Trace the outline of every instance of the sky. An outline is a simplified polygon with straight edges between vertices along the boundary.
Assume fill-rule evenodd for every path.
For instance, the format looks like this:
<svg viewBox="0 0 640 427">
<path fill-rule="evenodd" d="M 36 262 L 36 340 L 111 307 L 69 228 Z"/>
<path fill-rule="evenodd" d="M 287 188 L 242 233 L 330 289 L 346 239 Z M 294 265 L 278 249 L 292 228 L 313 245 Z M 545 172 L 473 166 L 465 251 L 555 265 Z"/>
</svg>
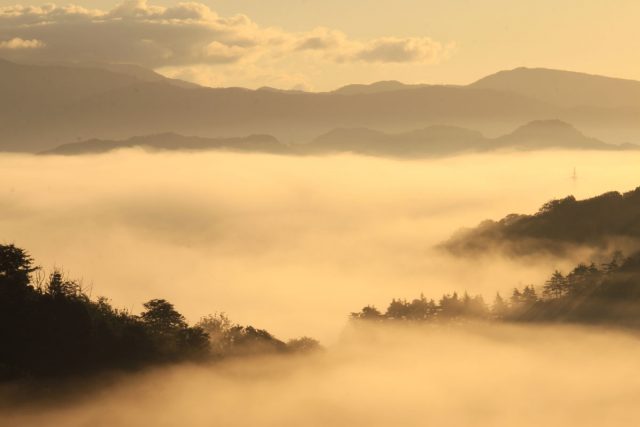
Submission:
<svg viewBox="0 0 640 427">
<path fill-rule="evenodd" d="M 17 60 L 56 60 L 128 62 L 155 69 L 163 74 L 213 86 L 277 87 L 286 89 L 329 90 L 350 83 L 369 83 L 381 80 L 398 80 L 410 83 L 437 83 L 466 84 L 499 70 L 522 66 L 564 69 L 640 80 L 640 27 L 636 24 L 640 13 L 640 2 L 633 0 L 542 0 L 532 1 L 492 0 L 475 1 L 393 0 L 207 0 L 189 3 L 170 2 L 161 0 L 93 1 L 75 0 L 74 7 L 62 2 L 55 7 L 41 1 L 0 0 L 0 57 Z"/>
</svg>

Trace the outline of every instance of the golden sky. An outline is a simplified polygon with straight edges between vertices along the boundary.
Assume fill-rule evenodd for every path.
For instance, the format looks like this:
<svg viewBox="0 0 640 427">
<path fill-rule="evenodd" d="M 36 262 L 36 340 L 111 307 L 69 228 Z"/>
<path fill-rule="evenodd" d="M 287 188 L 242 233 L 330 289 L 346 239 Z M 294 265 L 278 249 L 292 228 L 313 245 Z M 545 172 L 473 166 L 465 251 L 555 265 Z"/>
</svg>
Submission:
<svg viewBox="0 0 640 427">
<path fill-rule="evenodd" d="M 479 1 L 463 0 L 204 0 L 187 4 L 160 0 L 128 0 L 123 3 L 104 0 L 76 0 L 73 7 L 61 3 L 55 8 L 42 1 L 0 0 L 0 57 L 16 59 L 134 62 L 169 75 L 214 86 L 264 86 L 325 90 L 355 82 L 363 83 L 393 79 L 411 83 L 442 83 L 465 84 L 496 71 L 520 66 L 557 68 L 640 80 L 640 25 L 640 3 L 636 0 L 538 0 L 534 1 L 488 0 Z"/>
</svg>

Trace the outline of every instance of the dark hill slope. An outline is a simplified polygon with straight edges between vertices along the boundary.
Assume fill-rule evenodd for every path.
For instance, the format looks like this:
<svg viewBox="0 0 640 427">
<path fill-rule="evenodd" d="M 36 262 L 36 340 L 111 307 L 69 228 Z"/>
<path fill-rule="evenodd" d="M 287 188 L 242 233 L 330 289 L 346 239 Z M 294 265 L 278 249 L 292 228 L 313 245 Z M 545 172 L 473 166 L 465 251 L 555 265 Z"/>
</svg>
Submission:
<svg viewBox="0 0 640 427">
<path fill-rule="evenodd" d="M 548 202 L 534 215 L 509 215 L 498 221 L 487 220 L 475 228 L 459 232 L 441 246 L 452 252 L 461 254 L 478 253 L 494 249 L 517 255 L 528 255 L 543 252 L 559 253 L 564 252 L 577 245 L 602 250 L 617 249 L 632 250 L 640 248 L 640 187 L 627 193 L 609 192 L 593 198 L 578 201 L 572 196 Z"/>
</svg>

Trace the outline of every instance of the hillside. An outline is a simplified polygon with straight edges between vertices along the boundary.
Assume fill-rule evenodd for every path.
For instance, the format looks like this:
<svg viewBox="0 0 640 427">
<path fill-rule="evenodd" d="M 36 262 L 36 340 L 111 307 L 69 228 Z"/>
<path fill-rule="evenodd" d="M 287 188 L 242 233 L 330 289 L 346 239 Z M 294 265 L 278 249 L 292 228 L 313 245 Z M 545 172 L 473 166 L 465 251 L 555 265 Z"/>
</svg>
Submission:
<svg viewBox="0 0 640 427">
<path fill-rule="evenodd" d="M 618 146 L 605 143 L 597 139 L 586 136 L 571 125 L 565 122 L 558 120 L 541 120 L 531 122 L 519 127 L 511 133 L 494 139 L 492 145 L 497 148 L 501 147 L 518 149 L 519 150 L 535 150 L 551 148 L 566 149 L 579 149 L 612 150 L 638 148 L 632 145 Z"/>
<path fill-rule="evenodd" d="M 528 255 L 546 252 L 558 254 L 566 253 L 576 246 L 583 246 L 601 250 L 638 250 L 640 246 L 640 187 L 634 190 L 623 194 L 616 192 L 609 192 L 593 198 L 579 201 L 572 196 L 559 200 L 553 200 L 543 205 L 537 213 L 530 215 L 511 214 L 498 221 L 489 220 L 485 221 L 475 228 L 460 231 L 441 246 L 453 253 L 460 254 L 483 253 L 491 250 L 495 250 L 515 255 Z"/>
<path fill-rule="evenodd" d="M 575 72 L 564 71 L 540 68 L 518 68 L 513 70 L 499 72 L 486 77 L 470 85 L 470 87 L 513 92 L 518 94 L 562 107 L 600 107 L 611 108 L 640 107 L 640 81 L 621 79 Z"/>
<path fill-rule="evenodd" d="M 183 362 L 212 362 L 220 359 L 252 354 L 287 354 L 318 349 L 318 341 L 305 337 L 284 343 L 265 330 L 234 324 L 223 314 L 204 316 L 196 325 L 190 325 L 168 300 L 152 299 L 143 304 L 145 310 L 138 315 L 113 307 L 105 296 L 94 300 L 77 281 L 69 280 L 59 271 L 53 270 L 45 280 L 41 268 L 35 265 L 27 252 L 12 245 L 0 245 L 0 339 L 3 344 L 0 354 L 0 383 L 23 378 L 38 379 L 85 377 L 103 372 L 130 371 L 156 365 Z"/>
</svg>

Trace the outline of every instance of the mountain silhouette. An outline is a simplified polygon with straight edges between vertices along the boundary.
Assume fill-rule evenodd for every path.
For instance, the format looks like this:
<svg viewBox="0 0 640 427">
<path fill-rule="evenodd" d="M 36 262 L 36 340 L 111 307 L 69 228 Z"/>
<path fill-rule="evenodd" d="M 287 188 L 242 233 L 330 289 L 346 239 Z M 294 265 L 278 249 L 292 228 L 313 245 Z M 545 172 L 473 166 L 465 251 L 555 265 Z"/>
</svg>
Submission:
<svg viewBox="0 0 640 427">
<path fill-rule="evenodd" d="M 155 79 L 135 68 L 118 65 L 105 69 L 85 66 L 29 65 L 1 61 L 0 69 L 0 151 L 38 152 L 51 149 L 65 143 L 90 139 L 121 140 L 136 135 L 147 135 L 171 132 L 215 137 L 222 135 L 272 134 L 281 141 L 302 143 L 310 140 L 328 129 L 369 127 L 395 133 L 404 129 L 418 129 L 437 124 L 477 129 L 487 134 L 501 134 L 525 122 L 547 118 L 555 118 L 573 123 L 591 133 L 597 131 L 598 136 L 611 135 L 610 141 L 625 142 L 640 138 L 640 107 L 610 108 L 610 103 L 582 108 L 571 108 L 513 90 L 487 88 L 478 82 L 469 86 L 420 85 L 408 87 L 395 83 L 372 85 L 363 93 L 362 87 L 349 95 L 333 92 L 321 93 L 233 88 L 209 88 L 178 84 L 167 79 Z"/>
<path fill-rule="evenodd" d="M 242 151 L 284 154 L 291 153 L 291 149 L 270 135 L 253 135 L 245 137 L 229 138 L 206 138 L 190 136 L 184 136 L 173 133 L 165 133 L 156 135 L 138 136 L 121 141 L 95 139 L 74 143 L 64 144 L 54 149 L 45 151 L 40 154 L 76 155 L 81 154 L 98 154 L 121 149 L 138 147 L 152 150 L 167 151 L 183 150 L 188 151 L 215 150 Z"/>
<path fill-rule="evenodd" d="M 541 120 L 528 123 L 518 128 L 513 133 L 494 139 L 494 147 L 508 147 L 523 150 L 531 150 L 551 148 L 568 149 L 580 149 L 611 150 L 640 148 L 631 144 L 622 146 L 607 144 L 597 139 L 586 136 L 571 125 L 565 122 L 558 120 Z"/>
<path fill-rule="evenodd" d="M 638 150 L 640 146 L 631 144 L 619 145 L 612 145 L 584 135 L 569 124 L 555 120 L 529 122 L 511 133 L 497 138 L 487 138 L 479 132 L 455 126 L 436 125 L 421 129 L 399 133 L 387 133 L 366 128 L 338 128 L 319 136 L 309 143 L 301 144 L 283 144 L 271 135 L 252 135 L 247 137 L 229 138 L 208 138 L 182 135 L 170 132 L 166 133 L 134 137 L 119 141 L 96 139 L 73 143 L 63 144 L 53 149 L 43 151 L 42 154 L 58 154 L 67 155 L 103 153 L 117 149 L 139 147 L 157 150 L 219 150 L 246 151 L 277 154 L 304 155 L 351 153 L 374 156 L 415 158 L 501 150 L 583 149 L 600 150 Z"/>
<path fill-rule="evenodd" d="M 513 70 L 499 72 L 484 78 L 470 85 L 470 87 L 513 92 L 532 98 L 563 107 L 604 107 L 609 108 L 640 107 L 640 81 L 621 79 L 581 73 L 540 68 L 518 68 Z"/>
<path fill-rule="evenodd" d="M 444 155 L 467 151 L 483 150 L 488 149 L 488 141 L 481 133 L 458 127 L 437 125 L 413 131 L 393 134 L 386 133 L 365 128 L 343 128 L 335 129 L 320 136 L 306 146 L 311 153 L 351 152 L 361 154 L 383 156 L 400 156 L 404 157 Z"/>
<path fill-rule="evenodd" d="M 555 149 L 630 150 L 640 149 L 640 146 L 632 144 L 619 145 L 607 144 L 597 139 L 586 136 L 569 124 L 558 120 L 542 120 L 527 123 L 509 134 L 495 138 L 487 138 L 479 132 L 453 126 L 432 126 L 415 131 L 391 134 L 366 128 L 338 128 L 322 135 L 306 146 L 311 153 L 351 152 L 370 155 L 410 157 L 451 155 L 466 152 L 482 152 L 498 150 L 528 150 Z"/>
<path fill-rule="evenodd" d="M 170 84 L 184 88 L 196 88 L 201 86 L 197 84 L 178 79 L 168 78 L 152 70 L 133 64 L 117 64 L 94 61 L 87 61 L 85 62 L 64 62 L 48 65 L 56 65 L 62 67 L 100 69 L 120 74 L 128 75 L 144 82 L 161 82 Z"/>
<path fill-rule="evenodd" d="M 344 86 L 333 91 L 332 93 L 346 95 L 379 93 L 420 88 L 428 87 L 430 85 L 422 84 L 405 84 L 394 80 L 389 81 L 381 81 L 368 84 L 353 84 Z"/>
</svg>

